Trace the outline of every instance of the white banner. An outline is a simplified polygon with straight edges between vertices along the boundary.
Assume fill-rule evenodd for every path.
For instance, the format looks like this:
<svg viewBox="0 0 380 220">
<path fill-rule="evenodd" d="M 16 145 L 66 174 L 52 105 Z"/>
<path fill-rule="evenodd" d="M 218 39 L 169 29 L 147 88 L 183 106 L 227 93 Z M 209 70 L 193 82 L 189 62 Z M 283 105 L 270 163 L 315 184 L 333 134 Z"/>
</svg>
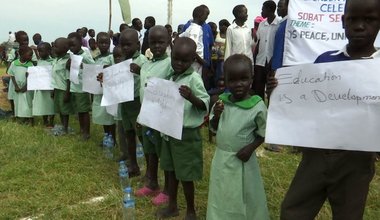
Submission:
<svg viewBox="0 0 380 220">
<path fill-rule="evenodd" d="M 28 71 L 27 86 L 27 90 L 52 90 L 54 89 L 52 85 L 51 86 L 52 80 L 52 66 L 48 65 L 49 66 L 40 66 L 28 67 L 27 73 Z"/>
<path fill-rule="evenodd" d="M 97 75 L 103 71 L 103 65 L 93 64 L 83 64 L 83 91 L 92 94 L 103 94 L 103 89 L 99 81 L 97 81 Z"/>
<path fill-rule="evenodd" d="M 80 66 L 82 62 L 83 58 L 83 57 L 78 55 L 70 54 L 70 58 L 71 62 L 70 67 L 70 81 L 76 84 L 79 84 L 79 76 Z"/>
<path fill-rule="evenodd" d="M 130 65 L 133 59 L 130 59 L 125 61 L 111 66 L 103 70 L 103 95 L 101 103 L 101 106 L 107 106 L 114 105 L 120 103 L 134 100 L 134 82 L 133 73 L 130 72 Z"/>
<path fill-rule="evenodd" d="M 379 72 L 380 58 L 367 60 L 347 61 L 317 64 L 309 64 L 279 69 L 276 74 L 279 84 L 272 94 L 270 101 L 266 132 L 266 142 L 269 143 L 316 148 L 339 149 L 380 152 L 380 76 Z"/>
<path fill-rule="evenodd" d="M 181 140 L 182 136 L 184 105 L 185 104 L 184 99 L 179 93 L 179 85 L 172 81 L 157 78 L 153 77 L 153 78 L 148 79 L 147 85 L 144 91 L 144 96 L 138 120 L 139 123 L 159 131 L 164 134 L 170 136 L 179 140 Z"/>
</svg>

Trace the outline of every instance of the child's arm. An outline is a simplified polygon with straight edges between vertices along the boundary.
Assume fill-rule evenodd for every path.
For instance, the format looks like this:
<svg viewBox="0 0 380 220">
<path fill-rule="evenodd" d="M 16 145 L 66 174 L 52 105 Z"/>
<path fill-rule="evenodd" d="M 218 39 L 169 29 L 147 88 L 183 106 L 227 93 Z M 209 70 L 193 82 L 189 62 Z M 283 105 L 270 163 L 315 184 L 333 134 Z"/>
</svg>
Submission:
<svg viewBox="0 0 380 220">
<path fill-rule="evenodd" d="M 18 85 L 16 81 L 14 76 L 12 75 L 11 74 L 11 79 L 13 84 L 15 88 L 15 92 L 17 92 L 17 93 L 21 91 L 21 90 Z"/>
<path fill-rule="evenodd" d="M 140 73 L 141 67 L 138 65 L 134 63 L 131 63 L 130 66 L 130 71 L 135 74 L 140 75 Z"/>
<path fill-rule="evenodd" d="M 210 124 L 214 130 L 217 130 L 219 122 L 220 116 L 222 113 L 224 109 L 224 105 L 223 102 L 219 101 L 218 100 L 215 104 L 214 108 L 213 109 L 214 116 L 211 118 L 210 123 Z"/>
<path fill-rule="evenodd" d="M 197 53 L 196 55 L 196 60 L 200 65 L 205 66 L 207 64 L 204 59 L 202 59 Z"/>
<path fill-rule="evenodd" d="M 241 149 L 237 153 L 236 155 L 241 161 L 246 162 L 249 160 L 253 152 L 264 142 L 264 138 L 260 136 L 257 136 L 254 141 L 253 143 L 247 145 Z"/>
<path fill-rule="evenodd" d="M 269 98 L 270 96 L 273 91 L 277 86 L 278 85 L 278 81 L 275 77 L 275 73 L 273 70 L 272 73 L 268 75 L 266 87 L 266 93 Z"/>
<path fill-rule="evenodd" d="M 66 81 L 66 86 L 67 84 L 66 88 L 66 92 L 64 98 L 64 102 L 66 103 L 70 101 L 70 81 L 68 78 Z"/>
<path fill-rule="evenodd" d="M 27 90 L 27 79 L 25 84 L 20 90 L 21 93 L 25 93 Z M 29 73 L 27 71 L 25 74 L 26 79 L 27 78 L 28 78 Z"/>
<path fill-rule="evenodd" d="M 183 97 L 193 104 L 195 107 L 201 110 L 207 110 L 207 108 L 204 102 L 200 99 L 194 95 L 189 87 L 185 85 L 181 85 L 181 88 L 180 86 L 179 91 L 182 97 Z"/>
</svg>

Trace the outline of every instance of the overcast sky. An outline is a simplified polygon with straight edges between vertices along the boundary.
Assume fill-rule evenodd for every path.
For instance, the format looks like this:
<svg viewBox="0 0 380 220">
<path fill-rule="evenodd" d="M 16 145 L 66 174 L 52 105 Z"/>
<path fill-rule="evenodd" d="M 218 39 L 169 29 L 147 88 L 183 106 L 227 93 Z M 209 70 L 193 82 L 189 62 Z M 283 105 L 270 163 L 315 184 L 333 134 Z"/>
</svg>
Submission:
<svg viewBox="0 0 380 220">
<path fill-rule="evenodd" d="M 59 37 L 64 36 L 80 27 L 84 26 L 95 29 L 96 32 L 108 30 L 108 0 L 1 0 L 2 14 L 2 20 L 0 23 L 1 36 L 0 34 L 0 42 L 8 40 L 8 31 L 24 30 L 29 34 L 30 40 L 32 35 L 37 32 L 41 33 L 43 40 L 50 42 Z M 253 27 L 253 19 L 260 14 L 263 0 L 173 0 L 173 26 L 175 30 L 177 25 L 185 22 L 192 17 L 192 11 L 197 5 L 204 4 L 209 7 L 211 12 L 208 21 L 217 22 L 224 18 L 233 21 L 232 9 L 235 5 L 244 4 L 247 6 L 249 15 L 248 22 L 249 26 Z M 130 0 L 132 10 L 132 18 L 137 17 L 143 21 L 145 17 L 150 15 L 156 17 L 156 23 L 163 25 L 167 23 L 167 0 Z M 112 0 L 112 29 L 117 32 L 122 19 L 118 0 Z"/>
</svg>

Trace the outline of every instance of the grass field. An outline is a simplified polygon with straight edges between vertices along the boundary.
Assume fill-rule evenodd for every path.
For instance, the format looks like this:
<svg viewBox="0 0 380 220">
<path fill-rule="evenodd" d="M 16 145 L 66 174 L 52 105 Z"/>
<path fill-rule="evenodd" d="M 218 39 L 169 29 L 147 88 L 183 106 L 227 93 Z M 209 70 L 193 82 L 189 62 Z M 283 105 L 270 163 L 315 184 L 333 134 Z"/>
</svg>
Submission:
<svg viewBox="0 0 380 220">
<path fill-rule="evenodd" d="M 101 149 L 98 145 L 102 137 L 102 127 L 93 125 L 91 129 L 92 136 L 88 142 L 82 142 L 77 134 L 58 137 L 49 135 L 40 123 L 39 118 L 37 125 L 33 127 L 22 125 L 16 122 L 4 120 L 0 121 L 0 219 L 21 219 L 27 217 L 39 217 L 35 219 L 121 219 L 122 211 L 121 201 L 122 197 L 117 171 L 118 166 L 116 162 L 105 159 Z M 271 219 L 279 219 L 279 208 L 300 159 L 299 155 L 284 153 L 279 154 L 266 152 L 259 160 L 266 190 Z M 215 146 L 204 139 L 204 179 L 196 183 L 196 207 L 200 219 L 204 219 L 207 205 L 208 181 L 210 164 Z M 376 175 L 372 182 L 364 219 L 373 220 L 380 219 L 380 176 Z M 156 209 L 147 198 L 137 198 L 136 203 L 136 219 L 154 219 L 154 213 Z M 331 214 L 327 204 L 322 210 L 318 219 L 331 219 Z M 183 219 L 183 214 L 185 207 L 182 190 L 179 194 L 181 215 L 178 219 Z M 76 118 L 72 117 L 69 124 L 77 132 L 79 128 Z M 0 99 L 0 108 L 7 107 L 7 103 L 2 93 Z M 141 185 L 140 179 L 133 179 L 132 184 L 134 189 Z M 103 201 L 95 202 L 90 200 L 97 197 L 103 197 Z M 206 129 L 203 129 L 203 137 L 207 137 Z M 0 69 L 1 74 L 4 69 Z M 378 163 L 376 168 L 380 168 Z"/>
</svg>

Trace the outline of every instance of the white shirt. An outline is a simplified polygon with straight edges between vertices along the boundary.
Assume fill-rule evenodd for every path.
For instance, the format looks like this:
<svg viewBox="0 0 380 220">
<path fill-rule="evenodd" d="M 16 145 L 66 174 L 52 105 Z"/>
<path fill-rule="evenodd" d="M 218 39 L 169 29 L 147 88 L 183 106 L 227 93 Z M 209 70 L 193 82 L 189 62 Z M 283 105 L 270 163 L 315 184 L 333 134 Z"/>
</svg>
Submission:
<svg viewBox="0 0 380 220">
<path fill-rule="evenodd" d="M 234 21 L 227 29 L 226 34 L 225 53 L 224 58 L 225 60 L 230 56 L 234 54 L 243 54 L 250 58 L 252 61 L 253 59 L 252 48 L 253 42 L 251 33 L 251 29 L 245 24 L 242 26 L 238 26 Z"/>
<path fill-rule="evenodd" d="M 265 66 L 266 63 L 269 63 L 273 55 L 274 45 L 275 35 L 280 23 L 280 18 L 276 17 L 275 18 L 270 25 L 267 20 L 264 21 L 260 23 L 258 29 L 257 33 L 257 37 L 260 42 L 259 43 L 258 53 L 256 57 L 256 65 L 261 66 Z"/>
<path fill-rule="evenodd" d="M 196 52 L 203 60 L 204 58 L 204 54 L 203 35 L 203 31 L 201 26 L 195 23 L 191 23 L 191 25 L 187 28 L 185 32 L 182 33 L 178 36 L 183 37 L 188 37 L 192 39 L 196 44 L 197 46 Z"/>
</svg>

